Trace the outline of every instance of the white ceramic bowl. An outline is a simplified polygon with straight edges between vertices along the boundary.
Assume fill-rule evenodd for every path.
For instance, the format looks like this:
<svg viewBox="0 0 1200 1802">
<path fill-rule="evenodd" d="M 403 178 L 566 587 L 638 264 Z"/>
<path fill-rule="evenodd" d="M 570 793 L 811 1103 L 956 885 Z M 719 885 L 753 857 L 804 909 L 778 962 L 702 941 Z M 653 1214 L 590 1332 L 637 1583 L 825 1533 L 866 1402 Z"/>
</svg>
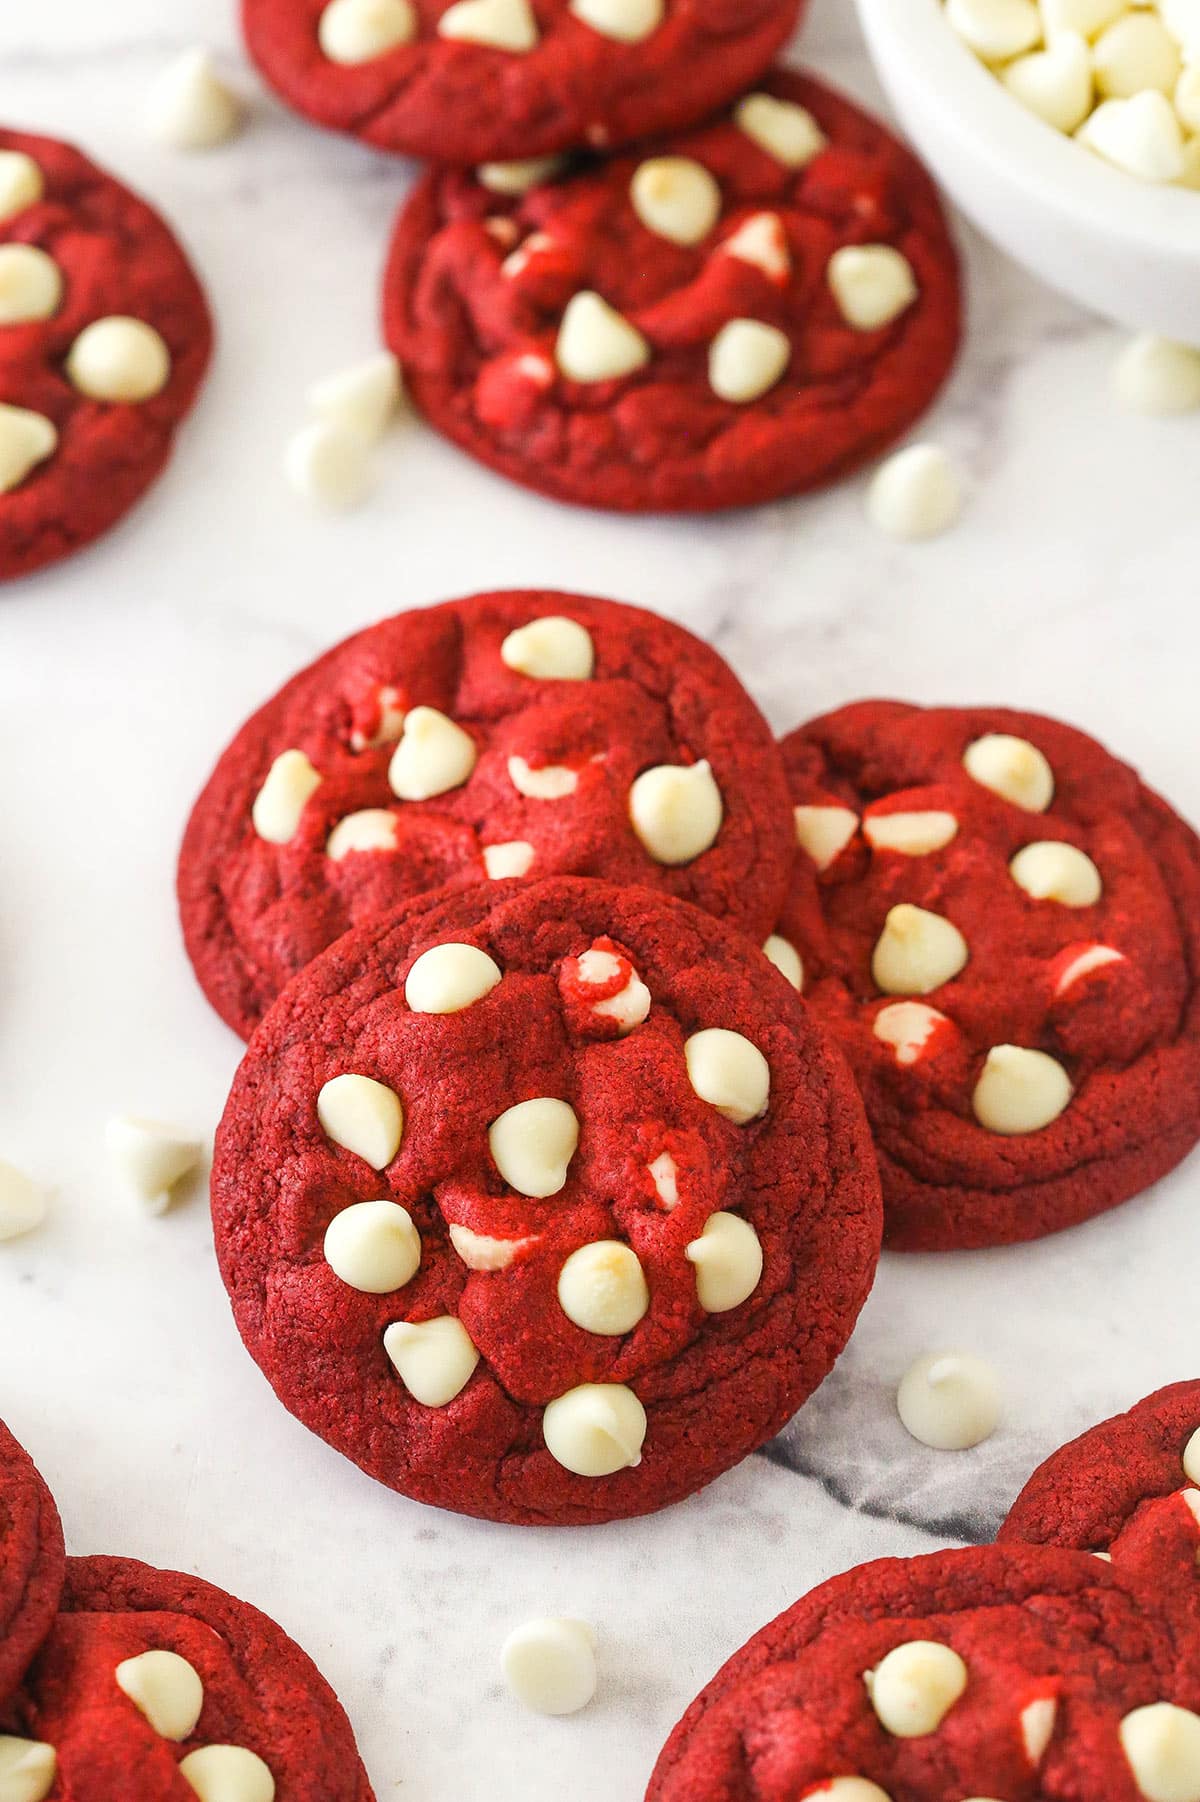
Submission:
<svg viewBox="0 0 1200 1802">
<path fill-rule="evenodd" d="M 943 187 L 979 229 L 1037 275 L 1084 306 L 1136 330 L 1146 329 L 1200 346 L 1200 192 L 1146 184 L 1108 165 L 1025 109 L 958 38 L 944 17 L 943 0 L 857 0 L 858 11 L 879 76 L 910 138 Z"/>
</svg>

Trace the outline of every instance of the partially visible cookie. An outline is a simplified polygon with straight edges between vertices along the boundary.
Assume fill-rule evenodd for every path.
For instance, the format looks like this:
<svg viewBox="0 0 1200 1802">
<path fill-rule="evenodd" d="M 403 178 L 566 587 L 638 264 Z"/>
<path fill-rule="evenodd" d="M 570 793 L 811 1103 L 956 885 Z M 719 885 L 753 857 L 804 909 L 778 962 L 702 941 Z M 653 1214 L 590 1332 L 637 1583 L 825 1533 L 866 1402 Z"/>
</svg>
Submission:
<svg viewBox="0 0 1200 1802">
<path fill-rule="evenodd" d="M 1200 847 L 1193 830 L 1128 767 L 1083 732 L 1041 716 L 998 708 L 927 708 L 875 700 L 849 706 L 800 728 L 783 742 L 799 841 L 792 893 L 778 930 L 804 961 L 806 999 L 842 1045 L 860 1082 L 879 1152 L 889 1243 L 904 1250 L 974 1247 L 1032 1239 L 1089 1218 L 1140 1192 L 1175 1166 L 1200 1138 Z"/>
<path fill-rule="evenodd" d="M 52 1496 L 28 1455 L 0 1422 L 0 1708 L 19 1681 L 54 1618 L 66 1568 L 62 1526 Z"/>
<path fill-rule="evenodd" d="M 65 557 L 108 530 L 141 496 L 166 464 L 176 429 L 194 401 L 209 359 L 213 332 L 203 291 L 168 227 L 150 207 L 73 148 L 48 138 L 0 130 L 0 582 Z"/>
<path fill-rule="evenodd" d="M 410 394 L 434 426 L 476 458 L 512 479 L 562 500 L 624 512 L 700 512 L 755 504 L 835 481 L 886 447 L 927 408 L 954 362 L 961 326 L 958 262 L 936 189 L 918 162 L 880 123 L 810 76 L 778 69 L 718 121 L 514 194 L 464 172 L 432 170 L 400 215 L 385 277 L 384 334 L 405 367 Z"/>
</svg>

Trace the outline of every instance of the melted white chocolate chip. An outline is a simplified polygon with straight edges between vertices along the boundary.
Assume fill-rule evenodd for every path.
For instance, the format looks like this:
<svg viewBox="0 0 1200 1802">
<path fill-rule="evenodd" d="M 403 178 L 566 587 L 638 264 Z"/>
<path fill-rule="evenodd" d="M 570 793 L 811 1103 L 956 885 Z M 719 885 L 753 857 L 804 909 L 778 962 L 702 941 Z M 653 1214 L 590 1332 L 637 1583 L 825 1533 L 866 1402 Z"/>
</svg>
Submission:
<svg viewBox="0 0 1200 1802">
<path fill-rule="evenodd" d="M 552 1717 L 569 1715 L 581 1711 L 593 1698 L 597 1682 L 594 1632 L 583 1621 L 551 1618 L 528 1621 L 511 1633 L 501 1650 L 501 1669 L 512 1695 L 535 1712 Z"/>
<path fill-rule="evenodd" d="M 442 1316 L 421 1323 L 395 1322 L 386 1329 L 383 1338 L 386 1354 L 413 1399 L 424 1406 L 433 1408 L 445 1406 L 457 1397 L 467 1385 L 479 1361 L 479 1354 L 460 1320 L 452 1316 Z"/>
<path fill-rule="evenodd" d="M 405 984 L 405 999 L 412 1012 L 433 1015 L 446 1015 L 460 1012 L 481 1000 L 503 980 L 500 968 L 488 954 L 474 945 L 448 943 L 433 947 L 419 956 L 410 969 Z"/>
<path fill-rule="evenodd" d="M 589 680 L 593 675 L 595 658 L 593 641 L 588 630 L 576 621 L 567 617 L 546 615 L 508 633 L 501 646 L 501 659 L 508 668 L 531 679 L 561 681 Z"/>
<path fill-rule="evenodd" d="M 502 1178 L 515 1191 L 530 1198 L 543 1199 L 560 1193 L 565 1186 L 569 1168 L 579 1142 L 579 1122 L 571 1105 L 559 1099 L 542 1097 L 528 1100 L 508 1109 L 490 1125 L 488 1136 L 491 1155 Z"/>
<path fill-rule="evenodd" d="M 648 1165 L 647 1169 L 655 1188 L 659 1200 L 664 1210 L 670 1213 L 679 1203 L 677 1164 L 669 1153 L 663 1152 Z"/>
<path fill-rule="evenodd" d="M 887 1654 L 865 1680 L 873 1709 L 885 1731 L 898 1738 L 913 1739 L 935 1732 L 968 1686 L 968 1672 L 964 1661 L 951 1648 L 937 1642 L 917 1640 L 900 1645 Z"/>
<path fill-rule="evenodd" d="M 338 64 L 351 66 L 373 60 L 402 45 L 408 44 L 416 37 L 419 21 L 412 0 L 330 0 L 321 13 L 318 25 L 318 42 L 325 56 Z"/>
<path fill-rule="evenodd" d="M 1056 1726 L 1058 1709 L 1056 1699 L 1051 1696 L 1038 1698 L 1026 1705 L 1019 1716 L 1023 1744 L 1030 1763 L 1036 1768 L 1040 1765 L 1050 1744 Z"/>
<path fill-rule="evenodd" d="M 565 1262 L 560 1273 L 557 1288 L 558 1301 L 566 1317 L 586 1332 L 605 1336 L 621 1336 L 635 1329 L 650 1307 L 649 1290 L 641 1263 L 631 1248 L 619 1240 L 595 1241 L 576 1250 Z"/>
<path fill-rule="evenodd" d="M 450 1240 L 461 1261 L 472 1271 L 492 1273 L 509 1268 L 520 1254 L 538 1243 L 537 1236 L 514 1238 L 500 1238 L 479 1234 L 461 1224 L 451 1224 L 448 1229 Z"/>
<path fill-rule="evenodd" d="M 515 755 L 508 758 L 507 767 L 510 780 L 518 793 L 528 798 L 543 800 L 561 800 L 574 793 L 578 785 L 578 772 L 566 766 L 546 765 L 534 768 L 523 758 Z"/>
<path fill-rule="evenodd" d="M 651 354 L 649 345 L 640 332 L 596 292 L 585 290 L 574 295 L 564 311 L 557 340 L 555 355 L 558 368 L 566 378 L 581 385 L 620 379 L 647 365 Z"/>
<path fill-rule="evenodd" d="M 54 1748 L 48 1744 L 14 1736 L 0 1734 L 0 1802 L 44 1802 L 54 1785 L 57 1773 L 57 1757 Z"/>
<path fill-rule="evenodd" d="M 730 1121 L 743 1126 L 766 1113 L 770 1090 L 770 1068 L 761 1051 L 741 1034 L 721 1028 L 700 1030 L 686 1040 L 684 1051 L 689 1081 L 696 1094 Z"/>
<path fill-rule="evenodd" d="M 326 854 L 334 862 L 340 861 L 352 853 L 383 852 L 396 850 L 398 821 L 395 815 L 387 809 L 367 809 L 343 817 L 334 828 L 326 843 Z"/>
<path fill-rule="evenodd" d="M 776 213 L 751 214 L 719 247 L 720 252 L 756 267 L 770 280 L 779 285 L 785 283 L 792 271 L 792 260 L 787 234 L 782 221 Z"/>
<path fill-rule="evenodd" d="M 326 1231 L 323 1247 L 326 1262 L 342 1282 L 362 1294 L 389 1294 L 407 1285 L 419 1269 L 422 1253 L 420 1235 L 407 1209 L 389 1199 L 353 1203 L 334 1216 Z"/>
<path fill-rule="evenodd" d="M 491 192 L 511 196 L 520 196 L 534 187 L 553 179 L 563 166 L 563 157 L 555 155 L 507 162 L 491 162 L 479 166 L 476 173 L 481 184 Z"/>
<path fill-rule="evenodd" d="M 0 495 L 10 492 L 24 482 L 34 468 L 52 456 L 58 444 L 58 432 L 52 421 L 36 411 L 0 403 Z"/>
<path fill-rule="evenodd" d="M 761 1280 L 764 1262 L 761 1244 L 753 1225 L 736 1215 L 722 1211 L 710 1216 L 699 1237 L 687 1246 L 685 1255 L 695 1268 L 698 1300 L 706 1313 L 723 1313 L 739 1306 L 756 1290 Z"/>
<path fill-rule="evenodd" d="M 1148 1802 L 1200 1802 L 1200 1718 L 1195 1713 L 1167 1702 L 1157 1702 L 1134 1710 L 1123 1718 L 1119 1729 L 1121 1745 L 1140 1794 Z"/>
<path fill-rule="evenodd" d="M 695 859 L 716 842 L 724 816 L 722 795 L 706 759 L 692 765 L 661 765 L 643 772 L 632 785 L 629 800 L 631 824 L 644 849 L 657 862 L 668 867 L 678 867 Z"/>
<path fill-rule="evenodd" d="M 986 734 L 968 746 L 963 757 L 964 769 L 973 780 L 1024 811 L 1038 813 L 1046 811 L 1053 799 L 1055 787 L 1053 773 L 1044 755 L 1028 741 L 1008 734 Z"/>
<path fill-rule="evenodd" d="M 570 0 L 570 12 L 601 35 L 623 43 L 636 43 L 644 40 L 660 27 L 665 16 L 665 0 Z"/>
<path fill-rule="evenodd" d="M 891 1047 L 897 1063 L 903 1066 L 911 1066 L 917 1062 L 938 1026 L 947 1023 L 947 1016 L 920 1002 L 902 1001 L 883 1008 L 875 1017 L 872 1028 L 875 1038 Z"/>
<path fill-rule="evenodd" d="M 295 749 L 282 752 L 274 761 L 252 807 L 252 823 L 259 838 L 276 845 L 288 844 L 298 832 L 305 805 L 320 785 L 322 777 L 304 753 Z"/>
<path fill-rule="evenodd" d="M 906 856 L 923 856 L 943 848 L 957 836 L 958 822 L 953 814 L 939 810 L 907 812 L 870 813 L 864 818 L 862 829 L 867 842 L 876 850 L 890 850 Z"/>
<path fill-rule="evenodd" d="M 972 1107 L 978 1122 L 990 1131 L 1005 1135 L 1019 1135 L 1040 1130 L 1060 1116 L 1071 1100 L 1072 1086 L 1065 1070 L 1053 1057 L 1039 1051 L 1009 1044 L 991 1048 L 972 1095 Z"/>
<path fill-rule="evenodd" d="M 639 165 L 630 183 L 630 200 L 638 217 L 647 229 L 671 242 L 686 246 L 696 245 L 711 232 L 720 216 L 722 204 L 721 191 L 715 179 L 705 167 L 694 159 L 674 156 L 649 159 Z"/>
<path fill-rule="evenodd" d="M 763 951 L 768 960 L 785 978 L 797 992 L 802 992 L 804 981 L 804 967 L 800 954 L 791 942 L 779 934 L 772 934 L 765 941 Z"/>
<path fill-rule="evenodd" d="M 264 1761 L 250 1750 L 232 1745 L 211 1745 L 192 1752 L 179 1763 L 179 1774 L 204 1802 L 274 1802 L 275 1786 L 273 1775 Z"/>
<path fill-rule="evenodd" d="M 169 1650 L 155 1649 L 125 1660 L 116 1667 L 116 1684 L 135 1705 L 156 1733 L 174 1742 L 180 1742 L 190 1737 L 199 1721 L 204 1705 L 204 1688 L 198 1673 L 186 1659 Z"/>
<path fill-rule="evenodd" d="M 592 1004 L 592 1011 L 601 1018 L 615 1021 L 622 1037 L 646 1021 L 653 1003 L 649 989 L 635 972 L 631 972 L 629 979 L 621 990 Z M 593 947 L 579 956 L 576 965 L 579 980 L 586 986 L 604 986 L 620 974 L 621 964 L 612 953 Z"/>
<path fill-rule="evenodd" d="M 647 1427 L 645 1410 L 638 1398 L 627 1386 L 610 1384 L 584 1384 L 549 1403 L 543 1414 L 543 1438 L 552 1457 L 567 1470 L 584 1477 L 603 1477 L 640 1464 Z"/>
<path fill-rule="evenodd" d="M 1123 954 L 1110 947 L 1098 944 L 1083 947 L 1065 964 L 1057 978 L 1054 995 L 1059 998 L 1075 983 L 1098 969 L 1114 963 L 1127 961 Z"/>
<path fill-rule="evenodd" d="M 465 784 L 474 770 L 477 757 L 476 747 L 472 737 L 442 712 L 427 706 L 418 706 L 406 714 L 399 742 L 390 763 L 388 777 L 393 792 L 402 800 L 426 802 Z"/>
<path fill-rule="evenodd" d="M 959 930 L 943 916 L 909 904 L 899 904 L 889 911 L 882 934 L 876 944 L 872 960 L 872 974 L 877 985 L 884 993 L 902 995 L 922 995 L 930 993 L 953 979 L 966 965 L 969 955 L 967 944 Z"/>
<path fill-rule="evenodd" d="M 1049 900 L 1071 908 L 1092 907 L 1100 898 L 1103 889 L 1100 874 L 1091 858 L 1074 846 L 1058 841 L 1042 841 L 1027 845 L 1015 855 L 1009 866 L 1013 882 L 1034 900 Z"/>
<path fill-rule="evenodd" d="M 810 857 L 820 872 L 831 865 L 853 838 L 859 823 L 858 815 L 848 808 L 835 805 L 801 805 L 793 807 L 793 814 L 796 842 Z"/>
<path fill-rule="evenodd" d="M 826 148 L 828 140 L 812 114 L 800 106 L 764 93 L 755 93 L 744 98 L 734 110 L 735 123 L 762 150 L 787 168 L 796 169 L 804 167 Z"/>
<path fill-rule="evenodd" d="M 381 1170 L 393 1161 L 401 1144 L 404 1122 L 403 1109 L 399 1097 L 387 1086 L 365 1075 L 346 1073 L 324 1083 L 318 1098 L 317 1112 L 320 1125 L 334 1143 L 361 1157 L 374 1169 Z"/>
<path fill-rule="evenodd" d="M 438 20 L 438 32 L 443 37 L 516 53 L 526 53 L 535 48 L 539 40 L 539 31 L 529 0 L 457 0 Z"/>
<path fill-rule="evenodd" d="M 105 403 L 142 403 L 159 394 L 169 381 L 172 360 L 164 339 L 152 326 L 138 319 L 125 316 L 109 316 L 91 323 L 76 338 L 66 359 L 66 373 L 78 391 L 89 398 Z"/>
</svg>

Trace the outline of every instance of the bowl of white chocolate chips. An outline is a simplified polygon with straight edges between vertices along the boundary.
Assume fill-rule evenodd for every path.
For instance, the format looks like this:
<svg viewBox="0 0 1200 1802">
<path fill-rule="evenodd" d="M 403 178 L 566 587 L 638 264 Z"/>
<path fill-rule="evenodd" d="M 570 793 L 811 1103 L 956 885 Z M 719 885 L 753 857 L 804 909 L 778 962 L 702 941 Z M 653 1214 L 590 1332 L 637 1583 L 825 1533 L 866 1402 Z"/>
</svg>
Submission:
<svg viewBox="0 0 1200 1802">
<path fill-rule="evenodd" d="M 1200 0 L 856 0 L 876 68 L 910 137 L 943 185 L 978 228 L 1045 281 L 1088 308 L 1129 327 L 1200 347 Z"/>
</svg>

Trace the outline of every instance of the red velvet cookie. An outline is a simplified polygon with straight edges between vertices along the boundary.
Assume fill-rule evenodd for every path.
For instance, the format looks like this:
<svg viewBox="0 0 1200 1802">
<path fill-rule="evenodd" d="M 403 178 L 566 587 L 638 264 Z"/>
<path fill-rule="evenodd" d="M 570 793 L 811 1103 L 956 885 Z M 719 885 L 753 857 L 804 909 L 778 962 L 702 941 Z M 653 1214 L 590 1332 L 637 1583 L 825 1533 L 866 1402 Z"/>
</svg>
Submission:
<svg viewBox="0 0 1200 1802">
<path fill-rule="evenodd" d="M 0 1706 L 19 1681 L 54 1618 L 63 1581 L 65 1554 L 61 1523 L 51 1494 L 28 1456 L 0 1422 Z"/>
<path fill-rule="evenodd" d="M 804 959 L 806 998 L 843 1045 L 862 1088 L 879 1152 L 889 1244 L 906 1250 L 975 1247 L 1032 1239 L 1098 1214 L 1144 1189 L 1178 1163 L 1200 1137 L 1200 843 L 1190 828 L 1128 768 L 1079 731 L 1045 718 L 996 708 L 924 709 L 893 702 L 863 702 L 818 719 L 783 741 L 800 841 L 792 893 L 779 930 Z"/>
<path fill-rule="evenodd" d="M 177 427 L 195 399 L 211 353 L 212 328 L 203 292 L 170 230 L 146 204 L 75 150 L 51 139 L 0 131 L 0 580 L 15 577 L 70 554 L 106 531 L 140 498 L 166 464 Z"/>
<path fill-rule="evenodd" d="M 245 1802 L 374 1802 L 351 1729 L 336 1696 L 304 1653 L 265 1615 L 199 1579 L 115 1557 L 69 1559 L 61 1612 L 5 1718 L 4 1732 L 31 1743 L 26 1751 L 31 1802 L 175 1802 L 237 1797 Z"/>
<path fill-rule="evenodd" d="M 511 478 L 559 499 L 623 511 L 706 511 L 753 504 L 832 482 L 884 448 L 924 411 L 950 370 L 961 330 L 958 261 L 935 190 L 919 163 L 880 124 L 810 77 L 778 70 L 721 121 L 518 194 L 505 194 L 464 172 L 431 171 L 401 213 L 385 278 L 384 335 L 405 366 L 411 395 L 433 424 L 473 456 Z"/>
<path fill-rule="evenodd" d="M 649 890 L 562 878 L 456 893 L 349 933 L 292 982 L 260 1027 L 241 1066 L 217 1136 L 212 1192 L 217 1253 L 242 1337 L 288 1409 L 379 1481 L 428 1503 L 517 1524 L 584 1524 L 649 1513 L 696 1491 L 775 1434 L 826 1375 L 845 1342 L 873 1279 L 880 1227 L 878 1184 L 861 1104 L 848 1073 L 786 983 L 730 925 Z"/>
<path fill-rule="evenodd" d="M 1029 1547 L 971 1549 L 869 1564 L 823 1585 L 757 1635 L 724 1667 L 676 1726 L 646 1792 L 649 1802 L 980 1802 L 1140 1802 L 1199 1795 L 1200 1781 L 1200 1675 L 1197 1639 L 1149 1615 L 1109 1568 L 1077 1553 Z"/>
<path fill-rule="evenodd" d="M 632 607 L 540 590 L 479 596 L 387 620 L 341 644 L 296 677 L 243 728 L 220 762 L 192 817 L 180 861 L 179 892 L 187 946 L 206 994 L 233 1028 L 247 1036 L 286 981 L 347 928 L 452 881 L 578 873 L 655 886 L 732 919 L 762 941 L 782 904 L 792 852 L 786 785 L 769 727 L 719 655 L 673 623 Z"/>
<path fill-rule="evenodd" d="M 791 35 L 801 12 L 800 0 L 465 0 L 241 0 L 246 44 L 266 77 L 289 105 L 325 126 L 352 133 L 378 148 L 444 163 L 482 163 L 497 159 L 528 159 L 581 146 L 604 148 L 689 125 L 717 110 L 756 79 Z"/>
</svg>

